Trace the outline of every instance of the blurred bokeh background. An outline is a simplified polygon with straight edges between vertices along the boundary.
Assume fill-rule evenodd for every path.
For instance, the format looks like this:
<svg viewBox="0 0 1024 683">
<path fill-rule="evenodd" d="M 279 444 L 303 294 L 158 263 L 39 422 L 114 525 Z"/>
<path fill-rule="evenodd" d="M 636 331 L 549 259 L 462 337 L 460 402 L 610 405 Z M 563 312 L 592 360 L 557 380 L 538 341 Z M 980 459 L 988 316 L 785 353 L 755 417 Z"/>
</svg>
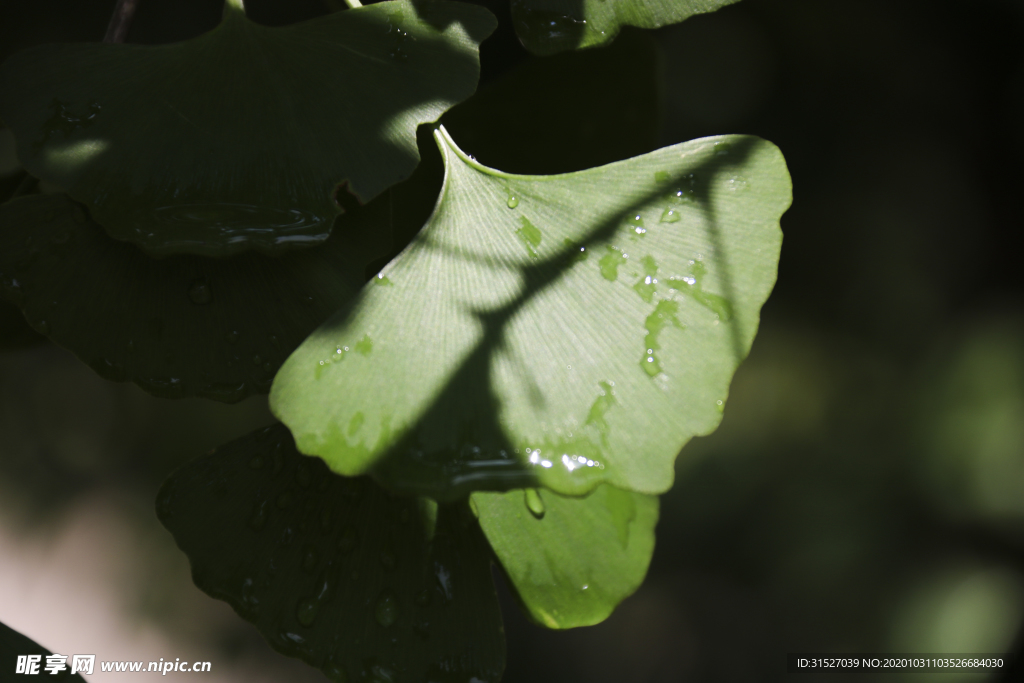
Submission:
<svg viewBox="0 0 1024 683">
<path fill-rule="evenodd" d="M 795 203 L 783 220 L 784 244 L 778 284 L 766 307 L 753 351 L 736 376 L 721 429 L 686 446 L 678 461 L 676 486 L 663 498 L 657 548 L 646 584 L 603 625 L 558 634 L 528 624 L 505 595 L 509 682 L 773 681 L 785 678 L 785 653 L 796 651 L 1010 652 L 1024 641 L 1024 271 L 1019 243 L 1024 176 L 1024 4 L 1017 0 L 977 0 L 969 4 L 918 0 L 744 0 L 736 5 L 652 33 L 660 49 L 659 96 L 631 91 L 610 72 L 633 68 L 625 57 L 609 69 L 608 82 L 580 73 L 605 111 L 593 110 L 593 144 L 630 153 L 715 133 L 751 133 L 775 142 L 787 156 L 795 187 Z M 23 347 L 0 352 L 0 620 L 59 652 L 95 652 L 105 659 L 194 658 L 214 661 L 213 681 L 317 681 L 321 674 L 273 653 L 252 627 L 190 585 L 187 562 L 155 519 L 152 500 L 168 471 L 190 458 L 272 420 L 261 397 L 230 407 L 198 400 L 166 401 L 100 379 L 66 351 L 26 335 Z M 40 42 L 101 39 L 114 0 L 5 0 L 0 6 L 0 58 Z M 161 43 L 197 35 L 217 24 L 221 0 L 141 0 L 128 42 Z M 483 48 L 483 88 L 498 88 L 508 72 L 531 61 L 508 29 L 506 3 L 486 2 L 505 24 Z M 288 23 L 330 11 L 324 0 L 247 0 L 250 17 L 267 24 Z M 552 157 L 537 161 L 539 171 L 591 162 L 552 145 Z M 565 125 L 561 104 L 530 106 L 542 129 Z M 601 128 L 611 107 L 644 129 L 639 133 Z M 0 176 L 15 164 L 7 138 L 0 138 Z M 807 675 L 802 680 L 874 680 L 869 676 Z M 19 325 L 4 308 L 0 325 Z M 946 674 L 944 680 L 996 680 Z M 633 80 L 645 90 L 648 69 Z"/>
</svg>

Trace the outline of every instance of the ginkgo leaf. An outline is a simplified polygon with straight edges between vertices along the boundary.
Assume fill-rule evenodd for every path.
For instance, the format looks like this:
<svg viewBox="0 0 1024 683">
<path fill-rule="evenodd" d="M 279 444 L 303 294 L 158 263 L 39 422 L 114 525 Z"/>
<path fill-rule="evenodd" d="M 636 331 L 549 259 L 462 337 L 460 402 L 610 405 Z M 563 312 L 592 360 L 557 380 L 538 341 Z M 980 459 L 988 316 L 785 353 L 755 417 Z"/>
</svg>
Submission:
<svg viewBox="0 0 1024 683">
<path fill-rule="evenodd" d="M 88 206 L 94 218 L 115 238 L 134 242 L 152 254 L 192 253 L 217 257 L 251 249 L 271 253 L 325 241 L 338 211 L 334 197 L 337 185 L 365 203 L 409 175 L 418 162 L 415 131 L 420 123 L 432 121 L 474 91 L 479 73 L 478 45 L 495 27 L 495 17 L 481 7 L 444 0 L 391 0 L 285 27 L 267 28 L 246 19 L 239 0 L 228 0 L 222 25 L 198 38 L 170 45 L 78 44 L 43 45 L 17 54 L 0 67 L 0 116 L 15 133 L 19 159 L 31 173 L 54 184 Z"/>
<path fill-rule="evenodd" d="M 366 264 L 387 251 L 387 197 L 338 218 L 339 226 L 324 245 L 274 258 L 251 252 L 226 259 L 211 259 L 187 254 L 154 260 L 132 245 L 110 238 L 77 203 L 59 193 L 18 198 L 0 206 L 0 294 L 21 308 L 34 329 L 74 352 L 102 376 L 117 381 L 131 380 L 155 395 L 174 398 L 197 395 L 233 403 L 255 392 L 266 392 L 278 367 L 306 336 L 352 296 L 363 283 Z"/>
<path fill-rule="evenodd" d="M 434 213 L 415 241 L 351 302 L 315 331 L 281 367 L 271 390 L 271 410 L 291 428 L 300 452 L 321 456 L 333 470 L 349 476 L 369 472 L 392 489 L 448 499 L 481 489 L 504 490 L 542 485 L 564 494 L 583 495 L 602 483 L 641 493 L 660 493 L 671 487 L 674 457 L 690 437 L 711 432 L 720 420 L 732 375 L 753 341 L 761 308 L 775 282 L 781 237 L 778 223 L 792 196 L 785 160 L 773 145 L 755 137 L 727 136 L 692 141 L 598 168 L 557 176 L 515 176 L 484 167 L 465 155 L 441 129 L 435 134 L 446 164 L 445 183 Z"/>
<path fill-rule="evenodd" d="M 547 55 L 566 50 L 598 46 L 614 39 L 623 25 L 650 29 L 680 22 L 694 15 L 714 11 L 739 0 L 511 0 L 511 11 L 514 25 L 521 42 L 531 53 Z"/>
<path fill-rule="evenodd" d="M 34 680 L 29 678 L 22 679 L 18 674 L 29 676 L 34 675 L 49 681 L 59 681 L 73 683 L 85 683 L 79 673 L 71 674 L 73 662 L 71 655 L 64 655 L 64 660 L 55 664 L 64 663 L 64 668 L 59 670 L 54 668 L 52 673 L 46 670 L 48 662 L 47 657 L 54 654 L 27 637 L 0 622 L 0 668 L 10 680 Z M 28 656 L 36 657 L 33 666 L 29 665 Z M 24 668 L 19 670 L 19 658 Z M 96 670 L 95 661 L 92 670 Z"/>
<path fill-rule="evenodd" d="M 227 601 L 241 617 L 253 622 L 276 650 L 314 665 L 335 681 L 450 681 L 454 683 L 498 683 L 505 663 L 504 637 L 486 542 L 465 505 L 441 506 L 424 499 L 393 497 L 368 478 L 343 478 L 329 472 L 322 461 L 297 454 L 287 428 L 276 425 L 238 439 L 180 468 L 162 487 L 157 503 L 158 517 L 190 559 L 194 583 L 211 596 Z"/>
<path fill-rule="evenodd" d="M 562 629 L 596 624 L 607 618 L 618 604 L 637 589 L 643 581 L 653 553 L 658 510 L 658 498 L 602 485 L 585 498 L 571 498 L 536 489 L 516 490 L 505 493 L 476 492 L 471 497 L 480 525 L 528 614 L 543 626 Z"/>
</svg>

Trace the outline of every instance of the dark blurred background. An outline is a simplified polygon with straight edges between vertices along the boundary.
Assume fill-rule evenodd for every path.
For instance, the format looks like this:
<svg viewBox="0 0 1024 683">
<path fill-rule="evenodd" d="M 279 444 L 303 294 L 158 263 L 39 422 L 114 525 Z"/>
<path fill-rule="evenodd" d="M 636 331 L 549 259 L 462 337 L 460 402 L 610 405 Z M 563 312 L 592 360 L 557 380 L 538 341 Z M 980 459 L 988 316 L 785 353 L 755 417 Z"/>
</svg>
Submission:
<svg viewBox="0 0 1024 683">
<path fill-rule="evenodd" d="M 676 486 L 663 498 L 657 548 L 646 584 L 603 625 L 558 634 L 531 625 L 505 600 L 509 658 L 506 681 L 767 681 L 784 679 L 787 651 L 1010 652 L 1024 641 L 1024 272 L 1018 247 L 1024 182 L 1024 1 L 978 0 L 969 4 L 918 0 L 744 0 L 736 5 L 652 33 L 661 53 L 656 95 L 648 88 L 650 65 L 637 56 L 605 61 L 606 77 L 578 73 L 593 98 L 590 114 L 578 107 L 571 114 L 602 153 L 626 155 L 705 135 L 748 132 L 775 142 L 786 155 L 794 183 L 794 204 L 781 223 L 785 236 L 778 284 L 766 307 L 753 351 L 736 376 L 722 426 L 714 435 L 691 442 L 679 456 Z M 190 586 L 187 563 L 156 521 L 151 502 L 162 479 L 176 464 L 271 420 L 261 397 L 235 406 L 151 399 L 132 386 L 105 383 L 63 350 L 46 344 L 0 353 L 0 619 L 52 648 L 75 651 L 83 630 L 136 660 L 142 650 L 206 652 L 225 680 L 323 680 L 319 674 L 271 653 L 253 629 Z M 114 0 L 4 0 L 0 7 L 0 58 L 40 42 L 99 40 Z M 221 0 L 142 0 L 127 42 L 158 43 L 193 37 L 217 25 Z M 484 94 L 532 62 L 510 31 L 507 4 L 487 1 L 503 26 L 482 48 Z M 246 0 L 251 19 L 281 25 L 330 11 L 325 0 Z M 537 157 L 537 171 L 588 166 L 587 151 L 552 142 Z M 538 131 L 558 129 L 571 102 L 531 105 Z M 479 134 L 482 162 L 500 165 L 502 149 L 485 154 L 488 121 L 464 123 L 460 143 Z M 872 677 L 808 674 L 801 680 L 868 680 Z M 619 115 L 635 130 L 612 130 L 608 121 Z M 103 562 L 87 562 L 88 548 L 104 547 Z M 644 31 L 625 31 L 621 40 L 642 43 Z M 576 82 L 568 61 L 555 75 Z M 14 163 L 2 138 L 0 165 Z M 943 680 L 994 680 L 946 673 Z"/>
</svg>

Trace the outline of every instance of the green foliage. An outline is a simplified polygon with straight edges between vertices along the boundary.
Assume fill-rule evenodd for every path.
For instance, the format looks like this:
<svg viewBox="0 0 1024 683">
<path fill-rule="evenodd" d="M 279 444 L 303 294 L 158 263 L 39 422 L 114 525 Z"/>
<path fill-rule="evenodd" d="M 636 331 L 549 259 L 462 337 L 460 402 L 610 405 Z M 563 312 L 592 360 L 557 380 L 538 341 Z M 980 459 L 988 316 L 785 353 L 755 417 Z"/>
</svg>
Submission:
<svg viewBox="0 0 1024 683">
<path fill-rule="evenodd" d="M 347 479 L 330 473 L 320 460 L 299 455 L 286 428 L 275 426 L 248 435 L 186 465 L 166 482 L 157 499 L 158 516 L 190 559 L 195 583 L 209 594 L 228 601 L 239 615 L 255 624 L 276 649 L 318 667 L 332 680 L 443 680 L 497 680 L 505 664 L 500 616 L 485 542 L 465 505 L 438 506 L 429 500 L 393 497 L 368 478 Z"/>
<path fill-rule="evenodd" d="M 733 372 L 751 348 L 762 306 L 773 286 L 791 183 L 782 156 L 772 144 L 749 135 L 708 138 L 654 150 L 661 104 L 658 54 L 649 37 L 630 31 L 602 50 L 569 51 L 609 43 L 623 25 L 658 27 L 729 3 L 680 0 L 513 0 L 512 19 L 526 48 L 553 57 L 526 62 L 474 97 L 480 43 L 496 26 L 486 9 L 447 0 L 390 0 L 278 29 L 246 20 L 240 0 L 226 0 L 224 22 L 207 35 L 174 45 L 48 45 L 25 51 L 0 66 L 0 117 L 12 128 L 23 167 L 0 182 L 0 292 L 37 331 L 73 351 L 100 374 L 168 398 L 199 396 L 229 402 L 270 390 L 273 411 L 284 423 L 244 436 L 186 465 L 167 480 L 158 498 L 158 515 L 191 561 L 195 584 L 251 621 L 278 651 L 303 659 L 336 681 L 497 681 L 504 667 L 504 641 L 490 564 L 497 562 L 529 617 L 551 629 L 597 624 L 641 584 L 653 553 L 658 498 L 672 483 L 674 458 L 691 437 L 713 431 L 721 419 Z M 30 343 L 34 333 L 1 317 L 0 344 Z"/>
<path fill-rule="evenodd" d="M 585 498 L 572 498 L 534 489 L 501 493 L 476 492 L 470 496 L 482 529 L 529 615 L 538 623 L 551 628 L 571 628 L 599 623 L 609 616 L 616 606 L 639 587 L 647 570 L 654 547 L 654 529 L 658 516 L 658 501 L 656 497 L 625 491 L 603 484 Z"/>
<path fill-rule="evenodd" d="M 597 169 L 559 176 L 513 176 L 482 166 L 461 152 L 442 130 L 436 134 L 448 171 L 435 212 L 415 241 L 364 290 L 308 338 L 278 372 L 271 394 L 271 409 L 291 429 L 301 452 L 322 456 L 334 470 L 350 476 L 370 472 L 396 490 L 450 500 L 479 489 L 499 490 L 540 485 L 571 495 L 585 494 L 602 482 L 645 493 L 661 493 L 671 486 L 673 459 L 689 437 L 710 432 L 719 422 L 731 375 L 753 341 L 759 310 L 774 283 L 781 236 L 777 222 L 789 203 L 789 179 L 775 146 L 755 138 L 728 136 L 682 144 Z"/>
<path fill-rule="evenodd" d="M 109 238 L 81 207 L 60 193 L 19 198 L 0 207 L 0 283 L 9 299 L 20 305 L 35 329 L 72 350 L 102 376 L 118 381 L 129 379 L 155 395 L 171 398 L 198 395 L 233 403 L 255 392 L 266 392 L 276 369 L 305 336 L 360 288 L 365 264 L 386 252 L 387 243 L 379 244 L 380 212 L 388 210 L 387 202 L 352 216 L 342 216 L 327 243 L 315 250 L 300 250 L 275 259 L 251 251 L 222 261 L 189 255 L 153 261 L 134 246 Z"/>
<path fill-rule="evenodd" d="M 634 26 L 644 28 L 655 28 L 682 21 L 694 15 L 716 10 L 738 0 L 511 0 L 512 16 L 516 31 L 525 47 L 537 55 L 549 55 L 561 51 L 602 45 L 614 39 L 622 26 Z"/>
<path fill-rule="evenodd" d="M 222 256 L 252 249 L 270 253 L 324 242 L 338 210 L 331 196 L 339 183 L 364 203 L 410 174 L 418 160 L 414 131 L 472 93 L 479 73 L 477 46 L 494 28 L 494 17 L 480 7 L 442 0 L 425 3 L 394 0 L 283 28 L 265 28 L 251 22 L 229 3 L 220 27 L 192 41 L 157 47 L 106 44 L 48 45 L 28 50 L 8 60 L 0 71 L 0 117 L 15 131 L 20 159 L 30 172 L 61 187 L 86 206 L 114 238 L 132 241 L 154 255 L 181 253 Z"/>
</svg>

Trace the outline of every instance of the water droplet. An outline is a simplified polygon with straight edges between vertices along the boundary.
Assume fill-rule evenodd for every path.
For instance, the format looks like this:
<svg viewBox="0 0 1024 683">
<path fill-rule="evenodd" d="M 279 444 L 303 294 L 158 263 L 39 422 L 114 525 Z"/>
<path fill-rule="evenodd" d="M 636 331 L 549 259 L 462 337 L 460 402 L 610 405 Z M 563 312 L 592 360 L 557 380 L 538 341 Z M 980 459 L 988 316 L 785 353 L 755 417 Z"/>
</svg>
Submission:
<svg viewBox="0 0 1024 683">
<path fill-rule="evenodd" d="M 374 280 L 375 284 L 382 286 L 393 286 L 392 281 L 388 277 L 381 274 L 378 274 Z"/>
<path fill-rule="evenodd" d="M 541 243 L 543 235 L 541 231 L 535 226 L 524 216 L 520 218 L 521 226 L 515 232 L 517 236 L 526 248 L 531 258 L 535 258 L 539 255 L 536 250 Z"/>
<path fill-rule="evenodd" d="M 519 200 L 516 196 L 509 194 L 507 201 L 507 207 L 510 209 L 515 209 L 519 204 Z"/>
<path fill-rule="evenodd" d="M 350 437 L 354 436 L 362 426 L 365 420 L 364 414 L 360 411 L 355 413 L 349 421 L 347 432 Z"/>
<path fill-rule="evenodd" d="M 297 618 L 300 624 L 305 627 L 311 627 L 316 619 L 319 606 L 319 602 L 313 599 L 305 599 L 299 602 L 297 610 Z"/>
<path fill-rule="evenodd" d="M 670 300 L 665 300 L 658 303 L 655 309 L 647 318 L 645 322 L 647 333 L 645 337 L 645 353 L 641 360 L 641 366 L 645 373 L 652 378 L 657 376 L 663 371 L 660 361 L 656 356 L 656 351 L 661 348 L 658 338 L 665 326 L 671 324 L 679 329 L 686 329 L 677 318 L 678 308 L 678 302 Z"/>
<path fill-rule="evenodd" d="M 722 413 L 724 412 L 724 401 L 722 400 L 717 400 L 716 403 L 717 412 Z"/>
<path fill-rule="evenodd" d="M 451 579 L 451 572 L 438 562 L 435 562 L 435 576 L 444 596 L 446 602 L 450 602 L 453 598 L 453 589 Z"/>
<path fill-rule="evenodd" d="M 346 669 L 336 654 L 332 654 L 328 659 L 322 670 L 328 679 L 336 683 L 349 683 L 350 679 Z"/>
<path fill-rule="evenodd" d="M 641 235 L 646 233 L 644 222 L 641 214 L 633 214 L 633 215 L 628 222 L 630 227 L 636 234 Z"/>
<path fill-rule="evenodd" d="M 545 514 L 545 506 L 538 489 L 525 489 L 524 495 L 526 507 L 536 519 L 542 519 Z"/>
<path fill-rule="evenodd" d="M 615 281 L 618 276 L 618 268 L 626 263 L 628 257 L 619 250 L 614 247 L 609 246 L 605 255 L 600 259 L 599 264 L 600 271 L 603 277 L 609 281 Z"/>
<path fill-rule="evenodd" d="M 356 529 L 351 526 L 346 526 L 342 531 L 338 541 L 338 547 L 341 552 L 346 554 L 352 551 L 356 547 L 358 540 Z"/>
<path fill-rule="evenodd" d="M 208 283 L 204 280 L 194 280 L 188 290 L 188 296 L 192 303 L 199 305 L 209 304 L 212 300 L 212 295 Z"/>
<path fill-rule="evenodd" d="M 341 659 L 333 653 L 328 659 L 322 670 L 327 677 L 335 683 L 349 683 L 348 672 L 343 664 L 341 664 Z"/>
<path fill-rule="evenodd" d="M 383 550 L 380 555 L 380 561 L 385 570 L 392 571 L 395 569 L 397 562 L 393 553 L 387 550 Z"/>
<path fill-rule="evenodd" d="M 659 222 L 664 223 L 673 223 L 677 222 L 681 220 L 681 216 L 679 212 L 672 208 L 666 208 L 663 212 L 660 218 Z"/>
<path fill-rule="evenodd" d="M 364 337 L 354 345 L 354 351 L 364 356 L 368 356 L 372 351 L 373 347 L 373 343 L 369 335 L 364 335 Z"/>
<path fill-rule="evenodd" d="M 663 170 L 661 171 L 656 171 L 654 174 L 654 178 L 656 182 L 668 182 L 671 177 L 669 172 Z"/>
<path fill-rule="evenodd" d="M 255 586 L 252 578 L 247 578 L 243 580 L 241 592 L 241 601 L 243 606 L 249 614 L 254 616 L 258 613 L 259 607 L 259 600 L 255 593 Z"/>
<path fill-rule="evenodd" d="M 646 303 L 651 303 L 657 288 L 658 281 L 656 277 L 658 269 L 655 261 L 652 256 L 648 255 L 641 259 L 641 264 L 644 269 L 644 275 L 638 282 L 634 284 L 634 289 Z"/>
<path fill-rule="evenodd" d="M 391 626 L 398 620 L 399 610 L 397 600 L 391 591 L 385 590 L 379 597 L 376 604 L 374 612 L 375 618 L 378 624 L 386 629 Z"/>
<path fill-rule="evenodd" d="M 573 256 L 573 262 L 576 263 L 586 261 L 589 256 L 589 254 L 584 246 L 579 246 L 570 239 L 567 238 L 563 240 L 563 244 L 568 250 L 576 252 Z"/>
</svg>

